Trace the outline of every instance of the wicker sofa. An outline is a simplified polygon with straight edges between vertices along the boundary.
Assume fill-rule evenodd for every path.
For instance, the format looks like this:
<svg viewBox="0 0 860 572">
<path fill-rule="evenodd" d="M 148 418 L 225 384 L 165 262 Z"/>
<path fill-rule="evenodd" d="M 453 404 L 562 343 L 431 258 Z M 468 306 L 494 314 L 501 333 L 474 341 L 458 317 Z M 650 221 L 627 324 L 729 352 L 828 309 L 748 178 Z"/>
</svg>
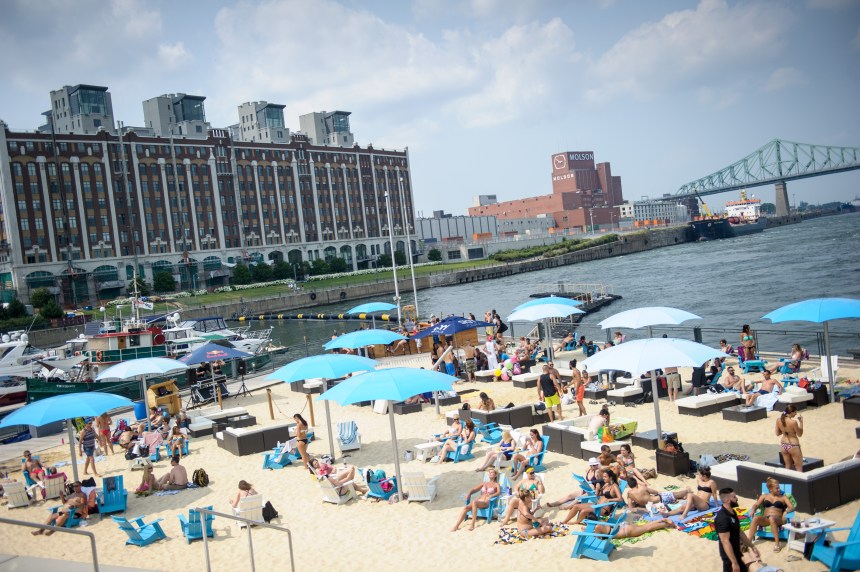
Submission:
<svg viewBox="0 0 860 572">
<path fill-rule="evenodd" d="M 267 451 L 274 448 L 278 442 L 287 442 L 291 437 L 291 429 L 295 427 L 295 423 L 284 423 L 276 425 L 257 427 L 250 429 L 237 429 L 229 427 L 216 436 L 218 446 L 238 456 L 248 455 Z"/>
</svg>

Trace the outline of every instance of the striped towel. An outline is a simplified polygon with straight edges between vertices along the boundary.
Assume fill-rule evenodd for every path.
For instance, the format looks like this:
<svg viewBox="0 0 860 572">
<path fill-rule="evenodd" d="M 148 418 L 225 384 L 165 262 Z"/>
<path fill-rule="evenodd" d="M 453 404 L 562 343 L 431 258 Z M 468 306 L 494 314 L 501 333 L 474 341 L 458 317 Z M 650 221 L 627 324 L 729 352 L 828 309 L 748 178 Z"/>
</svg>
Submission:
<svg viewBox="0 0 860 572">
<path fill-rule="evenodd" d="M 352 444 L 356 442 L 358 430 L 356 423 L 354 421 L 338 422 L 338 437 L 342 445 L 347 445 Z"/>
</svg>

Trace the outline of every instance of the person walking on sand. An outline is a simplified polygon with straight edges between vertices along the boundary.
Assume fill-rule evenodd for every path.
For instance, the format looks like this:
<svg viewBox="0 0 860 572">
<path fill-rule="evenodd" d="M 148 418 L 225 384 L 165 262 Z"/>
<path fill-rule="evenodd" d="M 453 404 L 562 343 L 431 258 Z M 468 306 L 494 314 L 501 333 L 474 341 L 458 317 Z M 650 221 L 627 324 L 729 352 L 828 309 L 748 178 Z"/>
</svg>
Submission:
<svg viewBox="0 0 860 572">
<path fill-rule="evenodd" d="M 476 361 L 476 349 L 470 342 L 466 342 L 462 347 L 465 365 L 465 370 L 467 378 L 467 381 L 475 381 Z"/>
<path fill-rule="evenodd" d="M 739 519 L 735 510 L 738 505 L 736 492 L 730 488 L 724 488 L 719 491 L 722 504 L 714 519 L 714 526 L 719 538 L 719 552 L 723 565 L 723 572 L 747 572 L 748 568 L 742 557 L 741 548 L 741 542 L 760 560 L 759 551 L 741 529 Z"/>
<path fill-rule="evenodd" d="M 109 451 L 111 455 L 115 453 L 114 452 L 111 440 L 111 432 L 110 428 L 112 421 L 110 415 L 106 412 L 97 417 L 95 421 L 95 427 L 98 433 L 98 438 L 101 450 L 105 454 Z"/>
<path fill-rule="evenodd" d="M 797 409 L 793 404 L 789 404 L 783 412 L 776 422 L 775 433 L 780 439 L 781 454 L 785 467 L 791 469 L 793 465 L 796 471 L 803 472 L 803 457 L 800 446 L 799 437 L 803 435 L 804 428 L 802 416 L 797 414 Z"/>
<path fill-rule="evenodd" d="M 84 475 L 90 474 L 88 470 L 91 466 L 94 476 L 99 477 L 96 469 L 94 456 L 97 437 L 97 433 L 93 426 L 93 418 L 86 418 L 84 427 L 79 434 L 79 454 L 86 457 L 84 471 Z"/>
<path fill-rule="evenodd" d="M 553 410 L 554 406 L 557 411 L 558 420 L 563 420 L 560 396 L 561 389 L 556 379 L 552 377 L 550 366 L 544 364 L 539 380 L 538 389 L 539 399 L 544 402 L 550 417 L 550 422 L 555 421 L 556 415 Z"/>
</svg>

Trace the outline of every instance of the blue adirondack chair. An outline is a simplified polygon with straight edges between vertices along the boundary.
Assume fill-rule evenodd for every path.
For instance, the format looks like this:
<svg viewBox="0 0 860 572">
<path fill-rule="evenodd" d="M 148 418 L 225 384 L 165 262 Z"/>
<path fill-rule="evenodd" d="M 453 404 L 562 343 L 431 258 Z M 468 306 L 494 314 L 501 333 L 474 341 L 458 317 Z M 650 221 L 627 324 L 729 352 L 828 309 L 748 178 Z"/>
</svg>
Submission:
<svg viewBox="0 0 860 572">
<path fill-rule="evenodd" d="M 63 527 L 68 528 L 72 528 L 78 526 L 82 518 L 78 516 L 76 512 L 72 511 L 68 516 L 66 520 L 63 525 Z M 62 505 L 58 506 L 55 506 L 48 509 L 52 514 L 57 512 L 63 506 Z"/>
<path fill-rule="evenodd" d="M 263 453 L 264 458 L 263 463 L 263 469 L 278 470 L 292 464 L 301 459 L 300 455 L 296 449 L 291 449 L 289 445 L 284 445 L 280 451 L 276 450 L 272 452 Z"/>
<path fill-rule="evenodd" d="M 586 480 L 584 476 L 573 473 L 572 476 L 577 482 L 584 494 L 583 496 L 587 498 L 596 498 L 597 494 L 595 490 L 590 481 Z"/>
<path fill-rule="evenodd" d="M 124 517 L 112 516 L 112 518 L 127 535 L 129 537 L 125 544 L 131 544 L 142 547 L 167 537 L 161 527 L 160 523 L 162 519 L 157 519 L 149 523 L 143 523 L 144 516 L 129 521 Z"/>
<path fill-rule="evenodd" d="M 528 456 L 526 460 L 527 466 L 532 466 L 536 472 L 542 472 L 546 470 L 543 464 L 544 455 L 547 450 L 549 440 L 549 436 L 542 436 L 541 439 L 543 443 L 542 450 L 538 453 Z M 511 472 L 515 474 L 519 469 L 519 463 L 512 464 Z"/>
<path fill-rule="evenodd" d="M 458 444 L 454 450 L 446 452 L 446 458 L 451 460 L 456 463 L 464 460 L 473 459 L 472 450 L 475 443 L 474 440 L 464 444 Z"/>
<path fill-rule="evenodd" d="M 502 431 L 496 423 L 490 423 L 484 424 L 473 417 L 471 420 L 474 425 L 476 430 L 482 438 L 483 442 L 491 444 L 496 444 L 500 442 L 502 438 Z"/>
<path fill-rule="evenodd" d="M 99 513 L 103 519 L 103 514 L 108 514 L 114 512 L 125 512 L 127 509 L 127 500 L 128 492 L 124 489 L 123 482 L 123 475 L 108 477 L 103 477 L 102 492 L 97 497 L 97 504 Z"/>
<path fill-rule="evenodd" d="M 210 514 L 203 516 L 196 510 L 189 509 L 188 518 L 183 514 L 178 515 L 182 530 L 188 544 L 190 544 L 191 540 L 198 539 L 202 539 L 205 531 L 206 536 L 210 538 L 214 538 L 214 532 L 212 526 L 214 515 Z M 203 507 L 211 510 L 213 506 Z"/>
<path fill-rule="evenodd" d="M 767 362 L 764 360 L 757 359 L 753 360 L 745 360 L 742 365 L 743 372 L 746 374 L 751 373 L 756 373 L 764 371 Z"/>
<path fill-rule="evenodd" d="M 826 531 L 829 532 L 849 530 L 848 538 L 843 542 L 829 541 L 829 546 L 825 544 L 827 534 L 822 534 L 815 543 L 810 557 L 810 561 L 819 561 L 828 566 L 831 572 L 836 572 L 842 570 L 860 570 L 860 513 L 858 513 L 851 528 L 831 528 Z"/>
<path fill-rule="evenodd" d="M 380 470 L 370 476 L 372 478 L 365 478 L 369 489 L 367 496 L 369 498 L 374 498 L 382 500 L 387 500 L 398 491 L 396 477 L 384 477 L 384 473 Z"/>
<path fill-rule="evenodd" d="M 501 494 L 491 497 L 487 507 L 478 509 L 477 514 L 477 518 L 485 518 L 489 524 L 495 517 L 499 511 L 499 504 L 501 500 Z M 470 519 L 472 515 L 472 511 L 471 510 L 466 513 L 466 520 Z M 471 503 L 471 494 L 465 500 L 465 504 L 468 505 Z"/>
<path fill-rule="evenodd" d="M 571 533 L 577 537 L 571 555 L 572 558 L 580 558 L 584 557 L 596 560 L 608 561 L 611 553 L 615 548 L 611 541 L 617 534 L 620 528 L 620 521 L 614 523 L 610 522 L 602 522 L 591 520 L 585 520 L 586 528 L 584 531 L 571 531 Z M 607 534 L 598 533 L 594 531 L 598 525 L 605 525 L 610 527 L 610 532 Z"/>
<path fill-rule="evenodd" d="M 770 525 L 763 527 L 757 532 L 756 536 L 764 539 L 773 540 L 774 538 L 773 532 Z M 787 495 L 792 494 L 793 484 L 780 484 L 779 488 L 783 495 Z M 780 540 L 788 540 L 789 532 L 780 528 L 779 535 Z M 794 510 L 789 513 L 784 513 L 783 518 L 784 522 L 789 522 L 794 514 Z M 762 483 L 762 494 L 768 494 L 769 492 L 766 483 Z M 764 514 L 764 508 L 760 507 L 758 514 Z"/>
</svg>

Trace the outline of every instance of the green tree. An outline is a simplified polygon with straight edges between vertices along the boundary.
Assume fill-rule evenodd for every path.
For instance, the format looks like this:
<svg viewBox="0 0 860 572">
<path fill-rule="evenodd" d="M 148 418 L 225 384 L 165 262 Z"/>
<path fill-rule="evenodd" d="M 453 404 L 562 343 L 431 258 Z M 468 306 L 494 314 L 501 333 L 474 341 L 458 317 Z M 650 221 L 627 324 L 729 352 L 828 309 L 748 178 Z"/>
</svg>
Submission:
<svg viewBox="0 0 860 572">
<path fill-rule="evenodd" d="M 23 303 L 16 298 L 11 301 L 7 309 L 7 314 L 8 318 L 18 318 L 22 317 L 27 316 L 26 308 Z"/>
<path fill-rule="evenodd" d="M 47 288 L 42 287 L 34 290 L 30 293 L 30 303 L 36 308 L 42 308 L 49 302 L 54 300 L 54 297 Z"/>
<path fill-rule="evenodd" d="M 339 273 L 348 271 L 348 266 L 346 260 L 342 258 L 336 257 L 329 261 L 329 266 L 330 272 L 335 273 Z"/>
<path fill-rule="evenodd" d="M 130 295 L 134 292 L 135 281 L 136 281 L 138 294 L 141 296 L 149 296 L 151 292 L 150 286 L 138 275 L 135 280 L 129 281 L 127 288 Z"/>
<path fill-rule="evenodd" d="M 316 259 L 311 263 L 311 268 L 310 275 L 320 275 L 329 273 L 329 264 L 325 260 L 321 259 Z"/>
<path fill-rule="evenodd" d="M 390 268 L 392 264 L 391 256 L 386 253 L 382 253 L 384 254 L 380 254 L 377 260 L 377 268 Z"/>
<path fill-rule="evenodd" d="M 272 268 L 272 277 L 277 280 L 293 278 L 293 270 L 291 265 L 285 261 L 282 260 L 275 263 Z"/>
<path fill-rule="evenodd" d="M 47 319 L 60 318 L 64 316 L 64 313 L 62 309 L 53 299 L 49 299 L 44 305 L 40 307 L 39 313 L 43 318 Z"/>
<path fill-rule="evenodd" d="M 407 258 L 405 252 L 398 250 L 396 251 L 395 252 L 395 256 L 394 256 L 396 264 L 399 266 L 407 264 Z"/>
<path fill-rule="evenodd" d="M 431 248 L 428 253 L 428 260 L 433 262 L 442 260 L 442 254 L 440 250 L 436 248 Z"/>
<path fill-rule="evenodd" d="M 771 203 L 767 202 L 769 203 L 762 203 L 761 206 L 761 212 L 765 214 L 775 214 L 776 212 L 776 208 L 775 204 Z"/>
<path fill-rule="evenodd" d="M 250 284 L 253 280 L 251 272 L 247 266 L 241 263 L 236 265 L 233 269 L 231 282 L 235 285 L 241 285 Z"/>
<path fill-rule="evenodd" d="M 271 280 L 273 275 L 272 267 L 265 263 L 256 263 L 251 269 L 251 274 L 255 282 L 266 282 Z"/>
<path fill-rule="evenodd" d="M 176 291 L 176 281 L 173 276 L 173 275 L 166 271 L 156 272 L 153 278 L 153 288 L 155 292 L 163 293 Z"/>
<path fill-rule="evenodd" d="M 302 261 L 300 265 L 296 267 L 297 275 L 298 279 L 303 279 L 307 276 L 311 275 L 312 269 L 311 264 L 307 261 Z"/>
</svg>

